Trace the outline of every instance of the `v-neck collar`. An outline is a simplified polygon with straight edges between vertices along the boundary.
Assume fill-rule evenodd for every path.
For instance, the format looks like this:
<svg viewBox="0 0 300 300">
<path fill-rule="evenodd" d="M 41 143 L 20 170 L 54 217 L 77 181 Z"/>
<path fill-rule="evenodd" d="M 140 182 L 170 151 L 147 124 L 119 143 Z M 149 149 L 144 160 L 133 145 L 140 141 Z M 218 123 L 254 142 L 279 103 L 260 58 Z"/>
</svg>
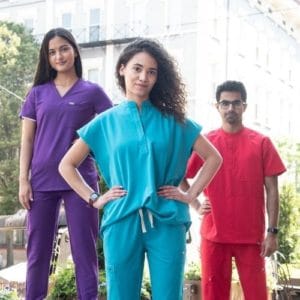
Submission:
<svg viewBox="0 0 300 300">
<path fill-rule="evenodd" d="M 51 83 L 52 85 L 59 98 L 63 100 L 74 88 L 80 81 L 82 79 L 78 78 L 68 90 L 62 95 L 60 94 L 58 89 L 57 88 L 53 80 Z"/>
</svg>

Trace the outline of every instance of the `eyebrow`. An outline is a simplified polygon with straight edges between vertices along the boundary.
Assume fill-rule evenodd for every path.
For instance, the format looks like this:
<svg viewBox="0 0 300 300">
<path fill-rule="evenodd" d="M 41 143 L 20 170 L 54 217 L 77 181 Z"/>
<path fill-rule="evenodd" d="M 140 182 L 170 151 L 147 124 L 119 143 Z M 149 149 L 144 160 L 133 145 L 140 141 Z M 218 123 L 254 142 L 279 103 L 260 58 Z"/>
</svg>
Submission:
<svg viewBox="0 0 300 300">
<path fill-rule="evenodd" d="M 224 101 L 229 102 L 233 102 L 238 101 L 245 102 L 241 99 L 235 99 L 231 101 L 232 100 L 223 99 L 218 102 L 220 102 Z"/>
<path fill-rule="evenodd" d="M 135 63 L 134 66 L 144 67 L 145 66 L 139 63 Z M 156 70 L 157 72 L 157 68 L 148 68 L 151 70 Z"/>
<path fill-rule="evenodd" d="M 66 46 L 72 46 L 69 44 L 64 44 L 58 47 L 59 49 Z M 55 48 L 49 48 L 49 52 L 51 50 L 55 50 Z"/>
</svg>

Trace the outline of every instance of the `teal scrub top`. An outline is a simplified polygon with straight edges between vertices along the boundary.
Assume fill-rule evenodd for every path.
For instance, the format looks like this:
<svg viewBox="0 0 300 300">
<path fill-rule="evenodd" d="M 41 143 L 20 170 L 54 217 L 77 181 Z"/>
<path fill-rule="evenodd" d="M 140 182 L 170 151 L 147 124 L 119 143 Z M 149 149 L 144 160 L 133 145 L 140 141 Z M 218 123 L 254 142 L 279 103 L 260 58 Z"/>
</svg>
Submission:
<svg viewBox="0 0 300 300">
<path fill-rule="evenodd" d="M 104 207 L 104 212 L 102 220 L 102 233 L 105 227 L 114 223 L 143 207 L 151 211 L 154 217 L 167 224 L 184 224 L 188 227 L 190 223 L 189 209 L 187 204 L 171 199 L 166 199 L 157 195 L 158 188 L 164 185 L 178 186 L 184 176 L 188 159 L 191 154 L 193 146 L 203 127 L 188 119 L 183 123 L 177 122 L 173 116 L 163 114 L 148 100 L 143 102 L 140 111 L 135 101 L 126 101 L 100 114 L 78 131 L 79 135 L 88 146 L 93 154 L 104 180 L 109 188 L 120 185 L 127 191 L 127 195 L 119 199 L 107 203 Z"/>
</svg>

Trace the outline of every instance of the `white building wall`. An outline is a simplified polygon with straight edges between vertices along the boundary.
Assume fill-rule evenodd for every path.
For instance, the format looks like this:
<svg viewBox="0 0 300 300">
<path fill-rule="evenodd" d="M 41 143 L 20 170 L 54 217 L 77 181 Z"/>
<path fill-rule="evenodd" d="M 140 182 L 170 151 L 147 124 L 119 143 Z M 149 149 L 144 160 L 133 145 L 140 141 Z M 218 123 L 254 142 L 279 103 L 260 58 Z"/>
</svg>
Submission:
<svg viewBox="0 0 300 300">
<path fill-rule="evenodd" d="M 80 44 L 85 44 L 82 53 L 85 78 L 89 76 L 103 86 L 112 99 L 118 103 L 121 93 L 116 86 L 114 76 L 114 68 L 119 54 L 125 44 L 90 45 L 86 47 L 92 36 L 91 31 L 98 28 L 98 40 L 105 41 L 142 36 L 158 38 L 176 59 L 187 88 L 189 104 L 188 108 L 189 116 L 204 125 L 204 132 L 219 125 L 220 121 L 213 105 L 216 86 L 227 79 L 236 79 L 244 82 L 248 92 L 248 108 L 245 117 L 246 124 L 273 136 L 291 136 L 300 139 L 298 119 L 300 86 L 296 84 L 300 74 L 300 46 L 289 34 L 271 20 L 269 16 L 250 5 L 254 1 L 242 0 L 215 0 L 207 1 L 185 0 L 35 0 L 0 1 L 0 19 L 14 21 L 32 26 L 34 34 L 41 39 L 44 33 L 53 27 L 64 26 L 63 19 L 70 22 L 70 28 Z M 99 20 L 93 20 L 91 10 L 100 10 L 93 14 Z"/>
</svg>

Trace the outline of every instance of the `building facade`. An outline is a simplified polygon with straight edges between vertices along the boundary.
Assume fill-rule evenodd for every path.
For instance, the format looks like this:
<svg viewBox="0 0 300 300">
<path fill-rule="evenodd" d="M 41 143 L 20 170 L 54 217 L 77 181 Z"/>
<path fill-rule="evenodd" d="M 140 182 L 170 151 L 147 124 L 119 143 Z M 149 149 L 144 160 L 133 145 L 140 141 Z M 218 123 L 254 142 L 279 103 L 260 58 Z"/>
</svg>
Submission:
<svg viewBox="0 0 300 300">
<path fill-rule="evenodd" d="M 127 43 L 138 37 L 149 37 L 159 39 L 176 59 L 188 91 L 189 116 L 204 125 L 205 132 L 221 123 L 213 106 L 215 89 L 218 84 L 227 79 L 243 80 L 248 91 L 248 107 L 245 115 L 246 124 L 272 136 L 289 136 L 298 141 L 300 137 L 298 130 L 299 124 L 297 113 L 300 107 L 298 99 L 300 90 L 297 80 L 300 76 L 300 44 L 283 25 L 286 20 L 278 20 L 284 13 L 284 9 L 276 11 L 276 19 L 270 6 L 264 8 L 264 1 L 268 4 L 277 1 L 243 0 L 215 0 L 207 1 L 185 0 L 11 0 L 0 0 L 0 20 L 8 20 L 23 24 L 30 29 L 39 41 L 50 28 L 62 26 L 70 30 L 75 36 L 81 48 L 85 78 L 98 83 L 103 87 L 114 102 L 118 103 L 123 97 L 116 85 L 114 77 L 114 69 L 119 53 Z M 284 2 L 294 4 L 295 9 L 300 9 L 299 4 L 292 0 L 288 0 Z"/>
</svg>

